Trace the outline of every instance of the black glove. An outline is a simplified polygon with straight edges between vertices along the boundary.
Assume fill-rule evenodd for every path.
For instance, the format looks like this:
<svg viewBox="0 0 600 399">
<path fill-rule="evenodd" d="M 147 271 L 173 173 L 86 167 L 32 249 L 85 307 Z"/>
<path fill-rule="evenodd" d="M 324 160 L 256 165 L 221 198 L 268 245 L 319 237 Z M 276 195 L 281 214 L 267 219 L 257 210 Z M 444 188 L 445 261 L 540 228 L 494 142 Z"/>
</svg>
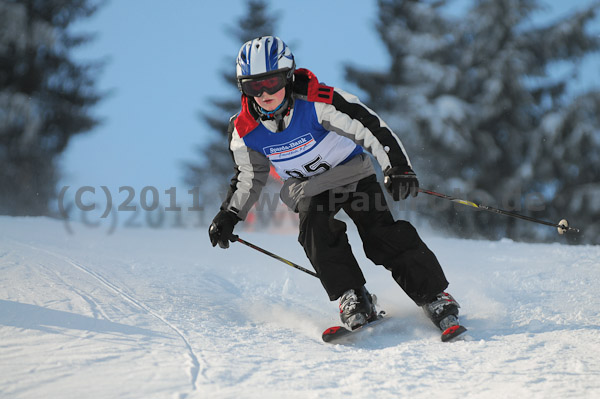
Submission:
<svg viewBox="0 0 600 399">
<path fill-rule="evenodd" d="M 388 168 L 385 172 L 384 185 L 395 201 L 397 201 L 401 198 L 403 200 L 407 198 L 409 194 L 413 197 L 416 197 L 418 193 L 419 183 L 415 173 L 408 165 L 404 165 Z"/>
<path fill-rule="evenodd" d="M 218 244 L 222 248 L 229 248 L 229 242 L 235 226 L 240 219 L 232 212 L 227 210 L 221 210 L 214 218 L 209 228 L 209 236 L 212 246 L 214 247 Z"/>
</svg>

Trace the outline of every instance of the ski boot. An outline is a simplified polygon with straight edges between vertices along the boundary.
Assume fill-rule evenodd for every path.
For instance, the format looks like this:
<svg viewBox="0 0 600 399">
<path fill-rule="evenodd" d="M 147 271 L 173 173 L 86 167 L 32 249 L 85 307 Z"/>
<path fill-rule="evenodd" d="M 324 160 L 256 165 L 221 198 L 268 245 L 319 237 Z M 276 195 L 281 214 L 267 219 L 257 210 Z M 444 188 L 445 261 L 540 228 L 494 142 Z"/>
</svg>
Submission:
<svg viewBox="0 0 600 399">
<path fill-rule="evenodd" d="M 436 296 L 436 298 L 431 302 L 422 306 L 423 309 L 427 315 L 440 330 L 444 332 L 450 328 L 459 325 L 458 315 L 460 306 L 456 300 L 448 293 L 442 292 Z"/>
<path fill-rule="evenodd" d="M 340 310 L 340 318 L 343 325 L 350 330 L 354 330 L 363 325 L 377 318 L 377 312 L 375 307 L 376 297 L 370 294 L 364 286 L 363 286 L 358 289 L 351 289 L 345 292 L 340 298 L 339 306 Z"/>
</svg>

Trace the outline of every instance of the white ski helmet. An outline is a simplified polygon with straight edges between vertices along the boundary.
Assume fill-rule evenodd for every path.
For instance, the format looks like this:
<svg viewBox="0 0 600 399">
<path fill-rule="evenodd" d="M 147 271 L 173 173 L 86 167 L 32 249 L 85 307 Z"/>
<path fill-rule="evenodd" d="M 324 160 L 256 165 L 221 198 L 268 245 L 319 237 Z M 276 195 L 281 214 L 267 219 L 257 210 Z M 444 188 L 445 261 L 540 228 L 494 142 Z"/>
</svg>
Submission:
<svg viewBox="0 0 600 399">
<path fill-rule="evenodd" d="M 294 57 L 290 49 L 280 38 L 272 36 L 264 36 L 246 42 L 241 48 L 237 57 L 236 64 L 236 74 L 239 90 L 244 93 L 242 82 L 247 81 L 259 80 L 272 75 L 282 74 L 286 83 L 290 83 L 293 79 L 293 73 L 295 69 L 295 64 Z"/>
</svg>

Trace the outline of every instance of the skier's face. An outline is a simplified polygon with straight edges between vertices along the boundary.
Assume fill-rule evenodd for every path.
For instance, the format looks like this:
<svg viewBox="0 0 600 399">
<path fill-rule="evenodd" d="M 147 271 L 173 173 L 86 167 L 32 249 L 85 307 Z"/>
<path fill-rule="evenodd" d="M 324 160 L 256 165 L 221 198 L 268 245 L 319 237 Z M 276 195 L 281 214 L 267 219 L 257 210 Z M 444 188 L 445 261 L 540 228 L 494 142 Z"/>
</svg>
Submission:
<svg viewBox="0 0 600 399">
<path fill-rule="evenodd" d="M 267 111 L 272 111 L 276 109 L 283 101 L 285 96 L 285 88 L 283 88 L 277 92 L 273 94 L 269 94 L 265 91 L 258 97 L 254 97 L 255 100 L 260 107 Z"/>
</svg>

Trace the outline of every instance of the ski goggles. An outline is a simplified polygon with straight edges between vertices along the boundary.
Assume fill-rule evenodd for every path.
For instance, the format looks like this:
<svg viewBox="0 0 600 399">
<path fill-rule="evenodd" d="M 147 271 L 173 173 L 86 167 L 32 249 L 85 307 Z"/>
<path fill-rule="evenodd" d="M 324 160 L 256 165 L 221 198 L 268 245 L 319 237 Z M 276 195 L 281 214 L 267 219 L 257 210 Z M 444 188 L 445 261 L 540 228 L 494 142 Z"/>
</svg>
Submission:
<svg viewBox="0 0 600 399">
<path fill-rule="evenodd" d="M 241 81 L 241 86 L 243 93 L 248 96 L 255 97 L 259 97 L 265 92 L 270 95 L 274 94 L 285 87 L 287 82 L 285 74 L 278 73 L 280 74 L 272 75 L 263 78 L 251 80 L 251 79 Z"/>
</svg>

